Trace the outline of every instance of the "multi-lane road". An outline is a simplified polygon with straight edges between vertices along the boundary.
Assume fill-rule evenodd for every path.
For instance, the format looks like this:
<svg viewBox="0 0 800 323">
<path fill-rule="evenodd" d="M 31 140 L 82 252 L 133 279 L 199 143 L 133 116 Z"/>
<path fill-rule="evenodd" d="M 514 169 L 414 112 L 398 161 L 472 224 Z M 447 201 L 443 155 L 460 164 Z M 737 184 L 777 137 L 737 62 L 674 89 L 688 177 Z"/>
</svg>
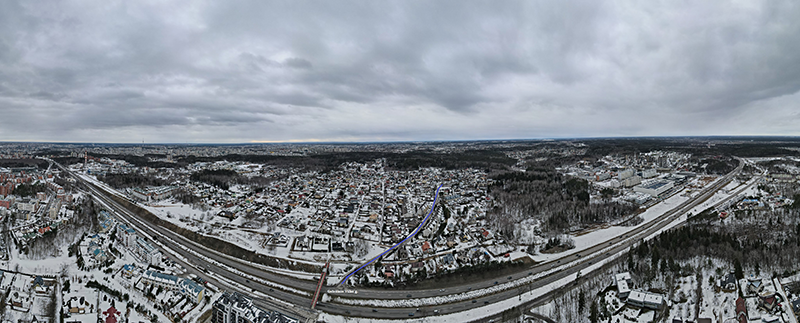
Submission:
<svg viewBox="0 0 800 323">
<path fill-rule="evenodd" d="M 377 307 L 348 305 L 336 303 L 319 303 L 317 309 L 329 313 L 349 316 L 383 318 L 404 318 L 448 314 L 476 308 L 518 296 L 522 293 L 541 287 L 584 270 L 588 267 L 625 250 L 633 244 L 653 234 L 710 197 L 730 182 L 733 176 L 740 171 L 743 165 L 741 160 L 739 165 L 735 170 L 704 189 L 698 194 L 657 218 L 618 236 L 581 251 L 543 264 L 538 264 L 516 274 L 474 282 L 444 289 L 406 290 L 359 289 L 358 293 L 338 294 L 334 296 L 361 299 L 405 300 L 410 298 L 421 298 L 457 294 L 500 285 L 550 270 L 551 272 L 529 284 L 470 299 L 433 306 L 400 308 L 394 307 L 381 308 Z M 121 219 L 150 237 L 156 237 L 166 254 L 176 254 L 187 261 L 174 259 L 192 272 L 218 286 L 229 286 L 256 296 L 256 302 L 274 307 L 295 315 L 310 317 L 309 307 L 316 283 L 311 281 L 278 274 L 198 245 L 167 229 L 151 224 L 109 197 L 112 193 L 80 176 L 74 175 L 62 166 L 58 166 L 84 184 L 93 196 L 117 213 Z M 336 287 L 324 287 L 323 291 L 332 290 Z M 287 289 L 280 286 L 292 286 Z"/>
</svg>

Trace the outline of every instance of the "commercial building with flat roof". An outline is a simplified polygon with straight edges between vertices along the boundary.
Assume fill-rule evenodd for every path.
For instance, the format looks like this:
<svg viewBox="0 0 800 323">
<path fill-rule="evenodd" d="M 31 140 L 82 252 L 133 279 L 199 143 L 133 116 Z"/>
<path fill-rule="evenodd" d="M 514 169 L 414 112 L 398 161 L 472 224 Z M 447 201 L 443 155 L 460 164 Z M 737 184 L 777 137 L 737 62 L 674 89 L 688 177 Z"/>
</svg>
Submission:
<svg viewBox="0 0 800 323">
<path fill-rule="evenodd" d="M 659 294 L 652 293 L 643 291 L 631 291 L 627 299 L 627 304 L 643 308 L 647 308 L 655 310 L 659 310 L 664 304 L 664 296 Z"/>
<path fill-rule="evenodd" d="M 633 190 L 636 192 L 639 192 L 653 196 L 658 196 L 672 188 L 674 186 L 673 182 L 664 180 L 657 180 L 635 186 Z"/>
</svg>

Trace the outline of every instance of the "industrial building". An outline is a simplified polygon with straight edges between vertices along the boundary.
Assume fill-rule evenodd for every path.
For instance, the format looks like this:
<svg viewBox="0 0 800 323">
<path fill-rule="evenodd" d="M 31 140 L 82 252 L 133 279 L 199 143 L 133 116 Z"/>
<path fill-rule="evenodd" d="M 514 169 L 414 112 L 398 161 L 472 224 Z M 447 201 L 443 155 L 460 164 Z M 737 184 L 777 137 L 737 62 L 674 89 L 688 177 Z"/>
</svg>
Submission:
<svg viewBox="0 0 800 323">
<path fill-rule="evenodd" d="M 664 180 L 655 180 L 653 181 L 635 186 L 633 190 L 636 192 L 639 192 L 653 196 L 658 196 L 672 188 L 674 186 L 673 182 Z"/>
</svg>

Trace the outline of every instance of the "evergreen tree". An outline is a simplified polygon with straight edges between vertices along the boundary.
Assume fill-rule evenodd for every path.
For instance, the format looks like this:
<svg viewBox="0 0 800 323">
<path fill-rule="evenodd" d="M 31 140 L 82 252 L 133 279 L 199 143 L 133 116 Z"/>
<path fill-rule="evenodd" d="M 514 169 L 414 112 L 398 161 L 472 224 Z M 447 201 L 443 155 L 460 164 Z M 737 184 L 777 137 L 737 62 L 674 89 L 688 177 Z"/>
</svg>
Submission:
<svg viewBox="0 0 800 323">
<path fill-rule="evenodd" d="M 734 260 L 734 273 L 736 278 L 739 279 L 743 279 L 744 277 L 742 266 L 739 259 L 737 258 L 735 259 Z"/>
<path fill-rule="evenodd" d="M 593 301 L 590 307 L 590 316 L 589 316 L 591 323 L 598 323 L 599 321 L 598 316 L 598 312 L 597 303 Z"/>
<path fill-rule="evenodd" d="M 627 267 L 629 271 L 632 271 L 634 269 L 635 265 L 633 258 L 632 252 L 628 252 Z"/>
<path fill-rule="evenodd" d="M 659 264 L 660 258 L 660 254 L 659 250 L 657 246 L 654 246 L 651 251 L 651 263 L 654 268 L 657 269 L 657 265 Z"/>
</svg>

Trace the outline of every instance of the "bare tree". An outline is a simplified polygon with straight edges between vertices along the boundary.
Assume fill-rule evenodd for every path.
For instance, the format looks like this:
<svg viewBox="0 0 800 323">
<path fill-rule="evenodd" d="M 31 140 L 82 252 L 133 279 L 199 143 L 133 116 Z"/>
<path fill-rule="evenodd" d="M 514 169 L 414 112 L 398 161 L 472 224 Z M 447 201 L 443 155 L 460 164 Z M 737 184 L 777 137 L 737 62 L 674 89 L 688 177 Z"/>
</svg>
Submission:
<svg viewBox="0 0 800 323">
<path fill-rule="evenodd" d="M 367 255 L 369 251 L 369 246 L 367 242 L 365 240 L 361 239 L 356 239 L 354 242 L 353 254 L 358 258 L 361 258 Z"/>
</svg>

